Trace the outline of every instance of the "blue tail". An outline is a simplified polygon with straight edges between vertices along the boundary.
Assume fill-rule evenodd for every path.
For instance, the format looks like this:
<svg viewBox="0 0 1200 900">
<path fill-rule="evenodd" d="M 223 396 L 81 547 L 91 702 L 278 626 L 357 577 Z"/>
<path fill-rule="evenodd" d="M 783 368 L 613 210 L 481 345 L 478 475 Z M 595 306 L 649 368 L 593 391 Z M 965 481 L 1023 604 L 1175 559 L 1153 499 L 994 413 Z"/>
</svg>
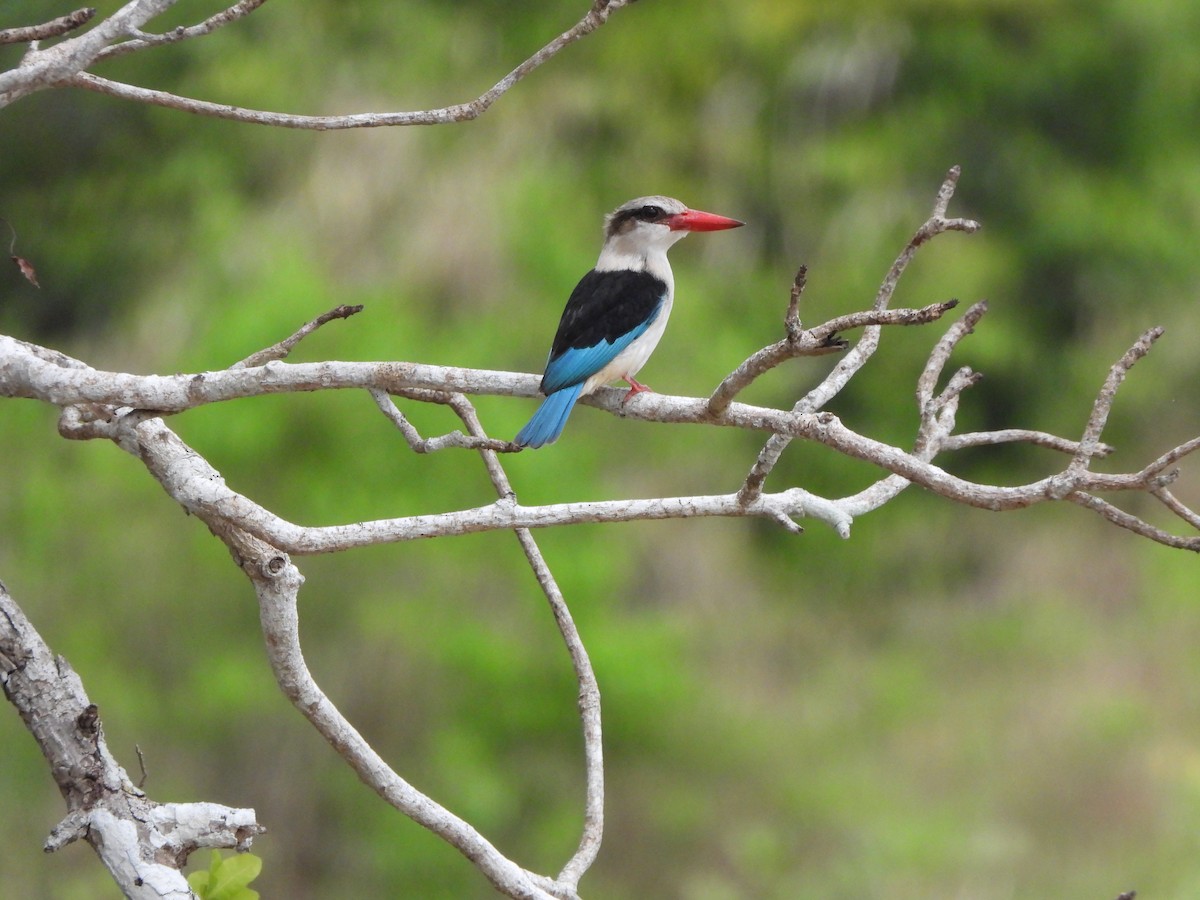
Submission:
<svg viewBox="0 0 1200 900">
<path fill-rule="evenodd" d="M 546 444 L 554 442 L 560 435 L 583 387 L 582 382 L 549 394 L 530 420 L 515 437 L 514 441 L 517 445 L 536 449 Z"/>
</svg>

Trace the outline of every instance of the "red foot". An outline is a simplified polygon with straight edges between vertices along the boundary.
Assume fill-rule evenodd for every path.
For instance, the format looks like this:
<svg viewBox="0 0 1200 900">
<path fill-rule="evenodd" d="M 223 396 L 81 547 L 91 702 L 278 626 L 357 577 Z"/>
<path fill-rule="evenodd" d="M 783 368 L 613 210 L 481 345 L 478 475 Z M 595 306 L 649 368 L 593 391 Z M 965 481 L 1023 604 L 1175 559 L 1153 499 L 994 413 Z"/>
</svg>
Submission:
<svg viewBox="0 0 1200 900">
<path fill-rule="evenodd" d="M 651 388 L 640 383 L 631 377 L 627 377 L 623 379 L 630 385 L 630 389 L 622 400 L 622 404 L 626 402 L 637 393 L 644 392 L 653 392 Z"/>
</svg>

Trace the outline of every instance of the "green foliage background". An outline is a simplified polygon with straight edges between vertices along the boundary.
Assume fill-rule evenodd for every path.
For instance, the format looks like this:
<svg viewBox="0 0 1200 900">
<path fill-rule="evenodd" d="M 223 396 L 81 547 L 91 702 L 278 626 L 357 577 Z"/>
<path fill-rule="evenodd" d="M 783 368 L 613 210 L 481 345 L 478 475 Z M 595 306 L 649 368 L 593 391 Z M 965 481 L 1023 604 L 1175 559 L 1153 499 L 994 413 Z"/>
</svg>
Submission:
<svg viewBox="0 0 1200 900">
<path fill-rule="evenodd" d="M 792 271 L 808 263 L 807 321 L 865 307 L 952 163 L 965 171 L 952 210 L 986 223 L 979 236 L 945 235 L 924 250 L 899 289 L 898 305 L 988 297 L 993 309 L 956 358 L 988 376 L 963 402 L 963 428 L 1023 426 L 1077 434 L 1109 364 L 1149 325 L 1164 324 L 1168 335 L 1131 376 L 1105 435 L 1120 451 L 1105 467 L 1132 469 L 1197 431 L 1200 261 L 1200 7 L 1191 0 L 737 0 L 643 0 L 533 75 L 480 120 L 463 126 L 318 134 L 233 125 L 66 90 L 37 94 L 3 110 L 0 209 L 42 277 L 41 291 L 0 274 L 0 329 L 108 368 L 147 373 L 222 368 L 338 303 L 366 303 L 367 312 L 304 341 L 293 359 L 391 359 L 536 371 L 567 293 L 597 253 L 599 215 L 634 195 L 658 192 L 749 221 L 747 229 L 689 240 L 673 252 L 680 304 L 644 379 L 661 391 L 703 395 L 748 352 L 778 337 Z M 816 523 L 800 539 L 744 520 L 582 527 L 540 536 L 595 660 L 604 698 L 608 786 L 606 845 L 583 886 L 588 897 L 769 898 L 1110 897 L 1133 886 L 1148 900 L 1200 896 L 1200 616 L 1195 558 L 1136 539 L 1071 506 L 992 516 L 911 491 L 840 540 Z M 0 575 L 52 645 L 82 673 L 116 753 L 132 769 L 143 748 L 152 797 L 253 806 L 271 831 L 255 842 L 263 897 L 487 897 L 488 886 L 459 856 L 376 801 L 278 695 L 262 654 L 253 594 L 221 546 L 115 447 L 58 439 L 52 409 L 13 400 L 0 405 Z M 570 667 L 514 539 L 498 533 L 303 561 L 302 622 L 310 663 L 325 688 L 393 764 L 530 868 L 554 871 L 577 842 L 583 773 Z M 309 113 L 421 108 L 469 99 L 584 12 L 584 2 L 302 2 L 270 4 L 217 36 L 115 62 L 100 74 L 217 101 Z M 295 522 L 323 524 L 456 508 L 492 499 L 478 461 L 462 453 L 414 458 L 363 394 L 334 393 L 236 402 L 185 414 L 171 423 L 239 488 Z M 752 435 L 648 426 L 580 409 L 559 445 L 507 461 L 518 494 L 526 502 L 734 490 L 762 439 Z M 0 714 L 0 882 L 7 897 L 95 898 L 118 895 L 86 847 L 39 852 L 63 805 L 18 717 Z M 904 444 L 915 426 L 912 385 L 937 328 L 888 332 L 876 361 L 832 408 L 855 428 Z M 772 482 L 843 496 L 879 475 L 818 448 L 793 447 Z M 1046 452 L 1013 446 L 943 461 L 968 476 L 1016 484 L 1062 465 Z M 793 363 L 754 387 L 747 400 L 786 405 L 831 363 Z M 514 434 L 533 403 L 490 398 L 479 405 L 493 435 Z M 41 21 L 66 10 L 42 1 L 7 2 L 2 25 Z M 452 427 L 444 411 L 409 410 L 427 432 Z M 196 22 L 215 7 L 184 0 L 174 18 Z"/>
</svg>

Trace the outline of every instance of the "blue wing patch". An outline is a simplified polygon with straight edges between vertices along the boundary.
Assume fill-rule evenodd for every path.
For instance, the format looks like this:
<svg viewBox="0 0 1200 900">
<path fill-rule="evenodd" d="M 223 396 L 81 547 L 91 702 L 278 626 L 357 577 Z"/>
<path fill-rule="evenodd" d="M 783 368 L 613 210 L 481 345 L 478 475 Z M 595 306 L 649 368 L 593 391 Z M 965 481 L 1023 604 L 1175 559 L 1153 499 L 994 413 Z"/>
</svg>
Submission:
<svg viewBox="0 0 1200 900">
<path fill-rule="evenodd" d="M 603 340 L 591 347 L 567 349 L 548 361 L 541 385 L 543 393 L 550 394 L 572 385 L 580 383 L 601 370 L 634 341 L 645 332 L 661 307 L 660 303 L 649 318 L 613 341 Z"/>
</svg>

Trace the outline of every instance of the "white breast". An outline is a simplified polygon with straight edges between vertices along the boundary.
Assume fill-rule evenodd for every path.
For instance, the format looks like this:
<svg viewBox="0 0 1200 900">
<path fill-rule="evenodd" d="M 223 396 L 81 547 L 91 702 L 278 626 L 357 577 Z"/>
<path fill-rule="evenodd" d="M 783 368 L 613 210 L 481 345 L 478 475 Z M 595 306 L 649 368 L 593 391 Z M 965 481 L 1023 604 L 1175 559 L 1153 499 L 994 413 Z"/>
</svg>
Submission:
<svg viewBox="0 0 1200 900">
<path fill-rule="evenodd" d="M 596 266 L 597 271 L 628 269 L 643 270 L 663 281 L 666 286 L 665 299 L 657 315 L 644 333 L 637 338 L 606 366 L 586 380 L 582 393 L 586 394 L 607 383 L 634 377 L 645 364 L 663 336 L 672 307 L 674 289 L 673 274 L 666 255 L 666 249 L 687 232 L 668 233 L 658 244 L 649 247 L 643 246 L 634 251 L 619 240 L 610 241 L 603 249 Z"/>
<path fill-rule="evenodd" d="M 663 335 L 671 311 L 673 300 L 672 284 L 668 280 L 668 291 L 660 311 L 647 330 L 622 351 L 606 366 L 586 380 L 582 394 L 590 393 L 600 386 L 615 381 L 636 376 L 652 354 Z"/>
</svg>

